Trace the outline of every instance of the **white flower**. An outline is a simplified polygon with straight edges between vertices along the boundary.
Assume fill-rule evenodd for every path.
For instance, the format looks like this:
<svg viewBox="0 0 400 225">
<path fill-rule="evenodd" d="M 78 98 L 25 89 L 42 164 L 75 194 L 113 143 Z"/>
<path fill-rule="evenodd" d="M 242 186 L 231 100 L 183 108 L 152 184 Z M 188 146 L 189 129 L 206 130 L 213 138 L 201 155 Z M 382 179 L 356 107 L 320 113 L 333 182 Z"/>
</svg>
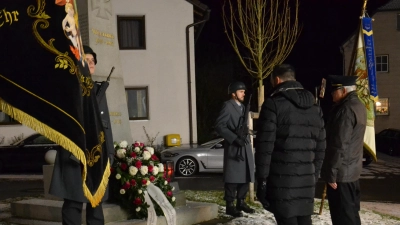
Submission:
<svg viewBox="0 0 400 225">
<path fill-rule="evenodd" d="M 159 172 L 159 168 L 157 167 L 153 167 L 153 172 L 152 173 L 153 175 L 157 175 Z"/>
<path fill-rule="evenodd" d="M 171 190 L 173 191 L 175 188 L 173 185 Z"/>
<path fill-rule="evenodd" d="M 116 146 L 117 146 L 114 142 L 114 150 Z"/>
<path fill-rule="evenodd" d="M 154 148 L 152 147 L 146 147 L 146 150 L 148 150 L 152 156 L 154 153 Z"/>
<path fill-rule="evenodd" d="M 142 165 L 140 169 L 140 173 L 143 175 L 146 175 L 148 172 L 148 168 L 149 167 L 145 166 Z"/>
<path fill-rule="evenodd" d="M 120 189 L 120 194 L 123 194 L 121 195 L 125 194 L 125 190 L 124 189 Z"/>
<path fill-rule="evenodd" d="M 167 185 L 168 183 L 168 181 L 166 181 L 165 180 L 164 185 Z"/>
<path fill-rule="evenodd" d="M 115 178 L 118 180 L 121 179 L 121 175 L 120 174 L 116 174 Z"/>
<path fill-rule="evenodd" d="M 126 149 L 118 149 L 117 152 L 117 157 L 122 159 L 123 158 L 124 158 L 126 153 Z"/>
<path fill-rule="evenodd" d="M 142 209 L 139 207 L 137 207 L 136 210 L 138 212 Z"/>
<path fill-rule="evenodd" d="M 148 179 L 146 185 L 147 187 L 150 183 L 150 181 Z"/>
<path fill-rule="evenodd" d="M 138 170 L 135 166 L 130 166 L 129 169 L 129 174 L 133 176 L 135 176 L 137 174 Z"/>
<path fill-rule="evenodd" d="M 150 159 L 151 157 L 151 155 L 149 151 L 144 151 L 143 154 L 143 159 L 146 160 Z"/>
<path fill-rule="evenodd" d="M 134 150 L 136 153 L 140 152 L 140 148 L 139 147 L 135 147 Z"/>
<path fill-rule="evenodd" d="M 164 166 L 161 162 L 159 165 L 158 163 L 159 171 L 160 172 L 164 172 Z"/>
<path fill-rule="evenodd" d="M 176 198 L 174 197 L 172 197 L 171 201 L 172 199 L 172 202 L 174 202 Z"/>
<path fill-rule="evenodd" d="M 119 146 L 122 148 L 126 148 L 128 146 L 128 142 L 127 141 L 123 141 L 119 143 Z"/>
<path fill-rule="evenodd" d="M 143 191 L 140 189 L 138 190 L 138 194 L 142 194 Z"/>
</svg>

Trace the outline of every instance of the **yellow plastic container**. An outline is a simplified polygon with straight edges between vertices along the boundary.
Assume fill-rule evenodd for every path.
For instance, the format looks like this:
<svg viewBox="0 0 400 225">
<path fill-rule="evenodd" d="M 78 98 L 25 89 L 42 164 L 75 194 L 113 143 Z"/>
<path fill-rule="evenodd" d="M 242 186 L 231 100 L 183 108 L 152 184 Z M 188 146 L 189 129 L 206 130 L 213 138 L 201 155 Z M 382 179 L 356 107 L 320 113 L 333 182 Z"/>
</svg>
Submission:
<svg viewBox="0 0 400 225">
<path fill-rule="evenodd" d="M 179 134 L 169 134 L 164 136 L 164 142 L 167 147 L 176 146 L 180 146 L 181 144 L 181 139 Z"/>
</svg>

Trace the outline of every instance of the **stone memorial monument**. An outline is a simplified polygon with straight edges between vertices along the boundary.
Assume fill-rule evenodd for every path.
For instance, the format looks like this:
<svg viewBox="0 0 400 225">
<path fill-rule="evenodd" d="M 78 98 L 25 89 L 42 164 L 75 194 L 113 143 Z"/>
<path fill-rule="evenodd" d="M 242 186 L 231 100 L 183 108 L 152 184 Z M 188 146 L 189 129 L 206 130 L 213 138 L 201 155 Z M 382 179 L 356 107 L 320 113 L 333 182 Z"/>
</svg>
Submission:
<svg viewBox="0 0 400 225">
<path fill-rule="evenodd" d="M 111 1 L 95 0 L 80 0 L 75 2 L 77 2 L 78 8 L 79 22 L 82 39 L 84 45 L 88 45 L 96 52 L 98 62 L 93 80 L 98 82 L 105 81 L 110 73 L 112 67 L 115 67 L 110 79 L 110 85 L 106 91 L 106 95 L 110 114 L 110 118 L 113 136 L 114 141 L 118 142 L 125 140 L 131 144 L 132 140 L 129 122 L 129 118 L 126 99 L 124 83 L 119 53 L 116 17 L 113 13 Z"/>
</svg>

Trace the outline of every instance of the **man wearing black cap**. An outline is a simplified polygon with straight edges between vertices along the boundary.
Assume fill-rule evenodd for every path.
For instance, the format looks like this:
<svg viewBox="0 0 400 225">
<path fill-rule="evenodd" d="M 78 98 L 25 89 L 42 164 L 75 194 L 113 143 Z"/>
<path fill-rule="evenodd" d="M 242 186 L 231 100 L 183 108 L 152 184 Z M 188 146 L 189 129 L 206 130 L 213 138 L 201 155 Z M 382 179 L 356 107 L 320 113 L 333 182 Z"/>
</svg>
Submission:
<svg viewBox="0 0 400 225">
<path fill-rule="evenodd" d="M 217 133 L 225 139 L 224 144 L 224 176 L 225 188 L 226 214 L 230 215 L 234 217 L 239 217 L 243 216 L 241 211 L 248 213 L 255 213 L 254 209 L 250 208 L 245 202 L 246 195 L 249 189 L 249 182 L 254 182 L 254 159 L 248 134 L 245 138 L 239 137 L 235 132 L 239 125 L 240 118 L 245 114 L 245 106 L 243 105 L 246 88 L 243 82 L 234 82 L 228 86 L 228 93 L 231 99 L 225 102 L 224 103 L 215 124 L 215 129 Z M 234 205 L 234 200 L 237 199 L 236 208 Z"/>
<path fill-rule="evenodd" d="M 66 151 L 59 151 L 57 154 L 51 183 L 49 193 L 64 199 L 62 210 L 62 225 L 82 225 L 82 215 L 83 203 L 89 203 L 83 192 L 82 185 L 81 168 L 80 161 L 70 153 Z M 102 88 L 100 87 L 106 83 L 103 82 L 95 84 L 92 94 L 96 94 L 96 98 L 98 103 L 104 130 L 106 143 L 106 149 L 111 165 L 113 160 L 114 152 L 110 122 L 110 120 L 105 93 L 108 83 Z M 96 207 L 93 208 L 90 203 L 86 205 L 86 223 L 89 225 L 104 225 L 104 217 L 101 203 Z M 88 46 L 84 46 L 85 58 L 89 68 L 90 75 L 94 74 L 97 62 L 96 53 Z M 108 199 L 108 192 L 107 190 L 103 197 L 102 202 Z"/>
<path fill-rule="evenodd" d="M 357 76 L 332 76 L 328 77 L 332 86 L 332 96 L 335 104 L 328 119 L 326 127 L 327 135 L 327 143 L 326 156 L 322 167 L 321 176 L 327 183 L 327 194 L 329 202 L 329 206 L 333 225 L 361 225 L 359 214 L 360 206 L 360 189 L 359 180 L 362 169 L 363 141 L 367 120 L 367 112 L 364 104 L 359 100 L 356 89 L 356 82 Z"/>
</svg>

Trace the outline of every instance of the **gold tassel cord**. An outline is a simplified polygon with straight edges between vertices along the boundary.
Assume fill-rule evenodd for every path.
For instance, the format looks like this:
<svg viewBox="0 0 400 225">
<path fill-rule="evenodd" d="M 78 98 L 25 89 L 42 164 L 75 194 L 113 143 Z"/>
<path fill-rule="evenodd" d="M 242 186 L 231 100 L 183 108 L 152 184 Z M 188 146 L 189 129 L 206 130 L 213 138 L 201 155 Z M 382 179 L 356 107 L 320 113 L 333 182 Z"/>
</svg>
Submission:
<svg viewBox="0 0 400 225">
<path fill-rule="evenodd" d="M 20 122 L 20 123 L 29 127 L 41 134 L 45 136 L 65 149 L 75 156 L 83 165 L 83 172 L 82 176 L 83 184 L 83 190 L 85 197 L 89 200 L 93 207 L 98 206 L 100 203 L 105 193 L 108 183 L 108 179 L 111 173 L 110 169 L 110 165 L 109 160 L 104 172 L 102 180 L 95 194 L 93 196 L 85 183 L 87 175 L 87 171 L 86 158 L 83 150 L 80 148 L 73 142 L 57 131 L 50 127 L 40 121 L 6 102 L 4 99 L 0 98 L 0 110 L 2 111 L 14 119 Z"/>
<path fill-rule="evenodd" d="M 15 86 L 21 90 L 33 96 L 41 101 L 42 101 L 50 105 L 54 108 L 58 110 L 64 114 L 68 117 L 72 119 L 71 120 L 78 124 L 78 126 L 82 129 L 83 133 L 86 133 L 83 127 L 76 119 L 60 108 L 52 103 L 44 99 L 21 86 L 11 80 L 0 74 L 0 78 L 1 78 Z"/>
<path fill-rule="evenodd" d="M 99 186 L 94 195 L 92 195 L 91 191 L 90 191 L 85 183 L 85 181 L 86 175 L 85 178 L 83 180 L 83 188 L 84 194 L 88 199 L 93 207 L 95 207 L 99 205 L 106 191 L 108 184 L 109 177 L 111 174 L 110 167 L 110 163 L 108 159 L 107 165 L 103 174 L 103 177 L 101 182 Z M 86 174 L 86 170 L 84 173 Z M 86 165 L 85 168 L 83 169 L 86 169 Z"/>
</svg>

